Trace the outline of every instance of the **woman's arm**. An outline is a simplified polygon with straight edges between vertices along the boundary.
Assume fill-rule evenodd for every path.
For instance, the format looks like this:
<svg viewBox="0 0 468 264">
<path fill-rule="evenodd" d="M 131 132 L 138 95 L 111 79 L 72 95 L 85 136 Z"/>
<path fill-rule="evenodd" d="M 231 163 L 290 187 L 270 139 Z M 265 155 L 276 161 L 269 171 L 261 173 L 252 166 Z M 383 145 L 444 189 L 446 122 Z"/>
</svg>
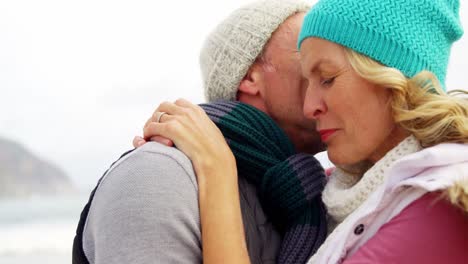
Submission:
<svg viewBox="0 0 468 264">
<path fill-rule="evenodd" d="M 180 98 L 174 103 L 163 103 L 157 108 L 156 113 L 166 112 L 157 123 L 150 119 L 145 126 L 144 131 L 145 137 L 149 135 L 159 135 L 170 140 L 191 159 L 197 177 L 199 188 L 199 196 L 204 263 L 250 263 L 245 240 L 240 205 L 238 189 L 238 179 L 235 159 L 221 132 L 200 107 Z"/>
</svg>

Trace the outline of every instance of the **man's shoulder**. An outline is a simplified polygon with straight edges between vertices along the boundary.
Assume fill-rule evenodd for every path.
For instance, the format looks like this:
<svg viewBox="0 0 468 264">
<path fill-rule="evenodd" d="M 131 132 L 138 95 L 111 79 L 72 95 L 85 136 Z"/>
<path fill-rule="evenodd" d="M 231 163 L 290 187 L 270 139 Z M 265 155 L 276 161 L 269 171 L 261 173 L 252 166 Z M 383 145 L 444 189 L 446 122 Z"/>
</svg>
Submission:
<svg viewBox="0 0 468 264">
<path fill-rule="evenodd" d="M 90 206 L 83 233 L 83 249 L 90 263 L 150 263 L 157 259 L 164 263 L 170 263 L 181 262 L 180 259 L 197 260 L 201 259 L 200 240 L 200 223 L 198 205 L 198 191 L 195 176 L 189 159 L 175 148 L 171 148 L 155 143 L 148 143 L 143 146 L 122 157 L 115 163 L 111 167 L 101 180 L 96 190 Z M 185 263 L 193 263 L 190 261 L 181 261 Z"/>
<path fill-rule="evenodd" d="M 164 146 L 158 143 L 149 143 L 125 155 L 112 165 L 100 181 L 92 199 L 88 221 L 95 221 L 119 216 L 123 219 L 134 217 L 152 218 L 154 212 L 166 211 L 170 209 L 174 211 L 186 211 L 187 215 L 198 216 L 198 188 L 193 170 L 189 159 L 177 149 Z M 130 211 L 134 209 L 141 210 L 138 215 L 133 215 Z"/>
<path fill-rule="evenodd" d="M 192 169 L 191 160 L 182 152 L 174 147 L 169 147 L 159 143 L 155 142 L 148 142 L 142 146 L 134 151 L 136 153 L 133 155 L 140 155 L 145 156 L 156 159 L 158 158 L 165 157 L 174 161 L 180 164 L 181 166 Z"/>
<path fill-rule="evenodd" d="M 127 165 L 137 165 L 147 167 L 159 167 L 165 164 L 160 164 L 161 161 L 166 162 L 166 165 L 172 166 L 177 165 L 187 171 L 191 174 L 193 174 L 193 168 L 190 159 L 181 151 L 174 147 L 169 147 L 156 142 L 147 142 L 147 143 L 121 158 L 116 162 L 112 166 L 109 170 L 109 172 L 118 167 L 123 163 Z M 149 160 L 153 161 L 148 163 L 137 161 L 145 161 Z"/>
<path fill-rule="evenodd" d="M 136 184 L 145 184 L 149 179 L 157 182 L 175 182 L 179 183 L 183 182 L 192 184 L 193 188 L 197 189 L 196 177 L 191 162 L 188 157 L 179 150 L 173 147 L 169 147 L 155 142 L 148 142 L 141 147 L 124 156 L 112 165 L 101 181 L 101 185 L 109 184 L 107 182 L 120 182 L 120 178 L 134 178 Z M 156 184 L 151 187 L 157 187 Z"/>
</svg>

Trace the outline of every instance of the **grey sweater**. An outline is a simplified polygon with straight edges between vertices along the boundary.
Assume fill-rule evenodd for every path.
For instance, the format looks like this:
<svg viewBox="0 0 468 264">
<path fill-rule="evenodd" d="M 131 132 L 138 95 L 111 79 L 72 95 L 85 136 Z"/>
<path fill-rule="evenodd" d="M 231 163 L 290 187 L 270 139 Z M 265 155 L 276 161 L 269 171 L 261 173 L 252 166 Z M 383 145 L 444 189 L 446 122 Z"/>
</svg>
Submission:
<svg viewBox="0 0 468 264">
<path fill-rule="evenodd" d="M 121 159 L 105 175 L 97 189 L 87 219 L 83 235 L 83 247 L 85 255 L 91 263 L 202 263 L 202 254 L 200 220 L 198 202 L 198 188 L 195 175 L 190 160 L 179 150 L 150 142 Z M 242 178 L 238 178 L 242 213 L 248 249 L 252 263 L 274 263 L 280 247 L 280 237 L 262 210 L 255 187 Z"/>
</svg>

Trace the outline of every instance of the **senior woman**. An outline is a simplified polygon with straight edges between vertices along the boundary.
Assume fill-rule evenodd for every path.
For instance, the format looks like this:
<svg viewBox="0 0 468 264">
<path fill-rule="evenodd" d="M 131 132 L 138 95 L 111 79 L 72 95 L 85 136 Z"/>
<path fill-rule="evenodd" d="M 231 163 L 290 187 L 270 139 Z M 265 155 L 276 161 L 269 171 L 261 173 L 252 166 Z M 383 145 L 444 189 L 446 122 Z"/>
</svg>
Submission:
<svg viewBox="0 0 468 264">
<path fill-rule="evenodd" d="M 466 263 L 468 238 L 468 102 L 463 91 L 450 95 L 444 92 L 446 70 L 451 46 L 463 33 L 458 17 L 459 0 L 320 0 L 309 12 L 304 20 L 298 44 L 300 50 L 302 71 L 309 82 L 304 102 L 304 114 L 317 121 L 317 128 L 328 147 L 329 158 L 337 167 L 329 178 L 322 197 L 330 216 L 336 223 L 336 228 L 331 228 L 329 236 L 308 263 Z M 233 203 L 237 203 L 237 189 L 232 184 L 236 174 L 235 161 L 224 139 L 199 107 L 180 99 L 175 104 L 163 103 L 156 111 L 167 113 L 160 123 L 152 123 L 144 129 L 146 138 L 155 134 L 169 138 L 192 159 L 200 188 L 200 204 L 203 244 L 206 254 L 204 263 L 248 263 L 238 214 Z M 230 249 L 218 243 L 227 234 L 232 241 Z"/>
</svg>

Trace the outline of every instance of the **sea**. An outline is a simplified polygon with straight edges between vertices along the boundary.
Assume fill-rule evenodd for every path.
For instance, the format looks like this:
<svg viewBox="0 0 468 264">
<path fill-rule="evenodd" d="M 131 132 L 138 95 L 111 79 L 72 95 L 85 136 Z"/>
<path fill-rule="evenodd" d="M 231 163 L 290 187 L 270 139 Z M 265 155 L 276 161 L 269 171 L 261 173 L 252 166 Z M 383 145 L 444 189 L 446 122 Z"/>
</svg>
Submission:
<svg viewBox="0 0 468 264">
<path fill-rule="evenodd" d="M 20 199 L 6 199 L 0 200 L 0 264 L 24 264 L 28 263 L 53 264 L 71 263 L 71 256 L 73 240 L 81 211 L 88 199 L 90 193 L 86 194 L 63 196 L 55 196 L 43 197 L 39 196 Z"/>
</svg>

